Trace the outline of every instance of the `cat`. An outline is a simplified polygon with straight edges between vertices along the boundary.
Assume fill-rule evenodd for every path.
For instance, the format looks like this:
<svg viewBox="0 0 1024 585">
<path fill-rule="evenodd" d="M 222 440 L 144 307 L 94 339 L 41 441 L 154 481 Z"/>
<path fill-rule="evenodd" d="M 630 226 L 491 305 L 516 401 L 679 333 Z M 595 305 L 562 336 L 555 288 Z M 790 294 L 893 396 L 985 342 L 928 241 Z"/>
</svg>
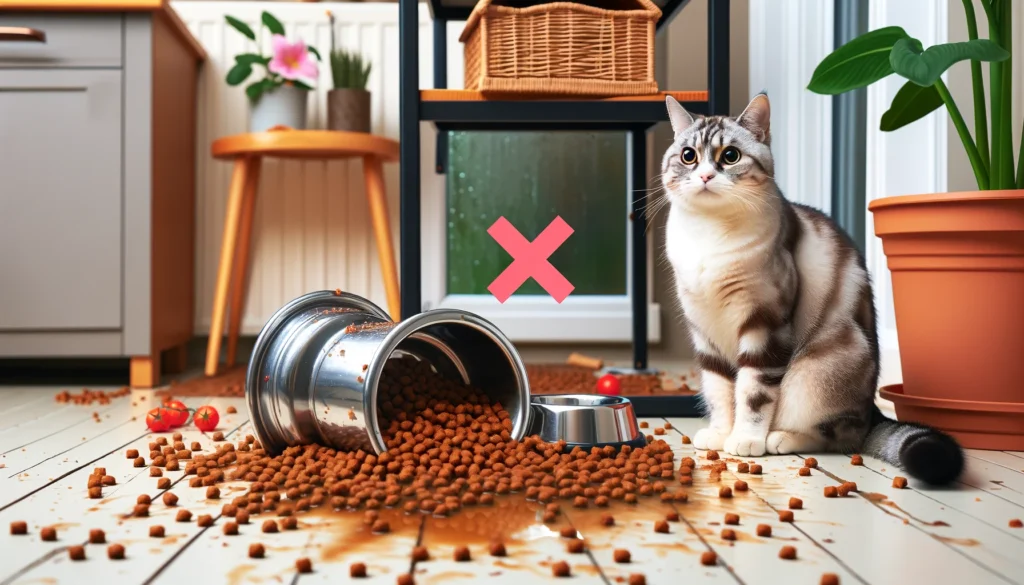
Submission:
<svg viewBox="0 0 1024 585">
<path fill-rule="evenodd" d="M 662 158 L 662 180 L 669 210 L 666 226 L 666 254 L 674 272 L 676 293 L 689 330 L 701 376 L 701 394 L 710 425 L 696 433 L 692 443 L 699 449 L 716 449 L 741 457 L 823 451 L 869 454 L 904 469 L 911 476 L 935 485 L 953 482 L 965 466 L 962 449 L 951 436 L 926 426 L 891 421 L 873 403 L 879 374 L 879 352 L 872 287 L 864 259 L 848 236 L 821 211 L 786 200 L 775 181 L 771 143 L 769 98 L 762 92 L 735 118 L 722 116 L 694 117 L 669 95 L 666 104 L 675 139 Z"/>
</svg>

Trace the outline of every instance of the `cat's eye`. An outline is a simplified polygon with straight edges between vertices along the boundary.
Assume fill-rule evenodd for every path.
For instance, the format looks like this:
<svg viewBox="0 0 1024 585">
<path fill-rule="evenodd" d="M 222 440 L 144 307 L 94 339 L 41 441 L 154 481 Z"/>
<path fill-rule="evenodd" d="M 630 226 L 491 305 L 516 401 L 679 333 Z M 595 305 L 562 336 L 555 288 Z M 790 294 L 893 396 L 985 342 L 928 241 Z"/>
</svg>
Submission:
<svg viewBox="0 0 1024 585">
<path fill-rule="evenodd" d="M 685 164 L 689 165 L 695 163 L 697 159 L 697 153 L 693 148 L 689 147 L 685 147 L 682 151 L 680 157 L 681 161 Z"/>
<path fill-rule="evenodd" d="M 722 154 L 722 161 L 727 164 L 736 164 L 741 159 L 741 154 L 739 150 L 734 147 L 727 147 Z"/>
</svg>

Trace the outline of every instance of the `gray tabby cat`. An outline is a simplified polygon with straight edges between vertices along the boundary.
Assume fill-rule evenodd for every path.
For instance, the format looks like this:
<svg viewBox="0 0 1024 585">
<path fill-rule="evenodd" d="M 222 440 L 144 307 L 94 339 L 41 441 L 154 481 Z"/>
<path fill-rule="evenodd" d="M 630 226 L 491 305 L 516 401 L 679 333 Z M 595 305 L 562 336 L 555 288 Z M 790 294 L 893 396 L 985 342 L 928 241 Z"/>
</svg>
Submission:
<svg viewBox="0 0 1024 585">
<path fill-rule="evenodd" d="M 770 107 L 765 93 L 755 97 L 739 117 L 693 117 L 671 96 L 666 100 L 675 140 L 663 157 L 662 179 L 670 206 L 666 238 L 667 255 L 674 270 L 677 292 L 690 332 L 701 371 L 701 394 L 709 413 L 709 427 L 698 432 L 692 441 L 698 449 L 720 449 L 739 457 L 822 451 L 864 452 L 901 467 L 912 476 L 931 483 L 949 483 L 960 475 L 964 462 L 962 450 L 952 437 L 927 427 L 890 421 L 873 404 L 880 365 L 872 289 L 864 261 L 849 238 L 823 212 L 787 201 L 775 183 L 769 131 Z"/>
</svg>

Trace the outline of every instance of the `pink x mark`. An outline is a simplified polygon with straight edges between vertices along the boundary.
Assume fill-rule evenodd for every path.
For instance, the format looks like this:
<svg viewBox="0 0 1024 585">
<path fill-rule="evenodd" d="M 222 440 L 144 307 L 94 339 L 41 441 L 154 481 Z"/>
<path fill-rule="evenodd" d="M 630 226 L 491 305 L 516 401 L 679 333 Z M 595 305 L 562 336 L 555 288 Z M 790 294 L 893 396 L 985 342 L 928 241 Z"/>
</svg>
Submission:
<svg viewBox="0 0 1024 585">
<path fill-rule="evenodd" d="M 488 290 L 503 304 L 528 278 L 533 277 L 544 290 L 560 303 L 574 290 L 574 286 L 556 269 L 548 262 L 548 258 L 574 231 L 560 216 L 556 217 L 534 241 L 530 242 L 505 218 L 501 217 L 488 229 L 488 233 L 513 257 L 513 262 L 489 285 Z"/>
</svg>

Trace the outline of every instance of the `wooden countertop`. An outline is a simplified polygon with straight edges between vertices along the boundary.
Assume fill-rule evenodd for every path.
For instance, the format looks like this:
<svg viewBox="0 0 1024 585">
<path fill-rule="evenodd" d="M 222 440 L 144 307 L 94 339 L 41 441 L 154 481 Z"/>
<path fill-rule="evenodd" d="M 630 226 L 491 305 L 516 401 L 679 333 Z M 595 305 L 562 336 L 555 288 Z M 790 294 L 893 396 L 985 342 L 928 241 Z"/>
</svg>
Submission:
<svg viewBox="0 0 1024 585">
<path fill-rule="evenodd" d="M 155 12 L 158 16 L 168 20 L 181 42 L 185 44 L 199 61 L 205 61 L 206 57 L 205 51 L 172 8 L 167 0 L 0 0 L 0 11 L 78 12 Z"/>
</svg>

